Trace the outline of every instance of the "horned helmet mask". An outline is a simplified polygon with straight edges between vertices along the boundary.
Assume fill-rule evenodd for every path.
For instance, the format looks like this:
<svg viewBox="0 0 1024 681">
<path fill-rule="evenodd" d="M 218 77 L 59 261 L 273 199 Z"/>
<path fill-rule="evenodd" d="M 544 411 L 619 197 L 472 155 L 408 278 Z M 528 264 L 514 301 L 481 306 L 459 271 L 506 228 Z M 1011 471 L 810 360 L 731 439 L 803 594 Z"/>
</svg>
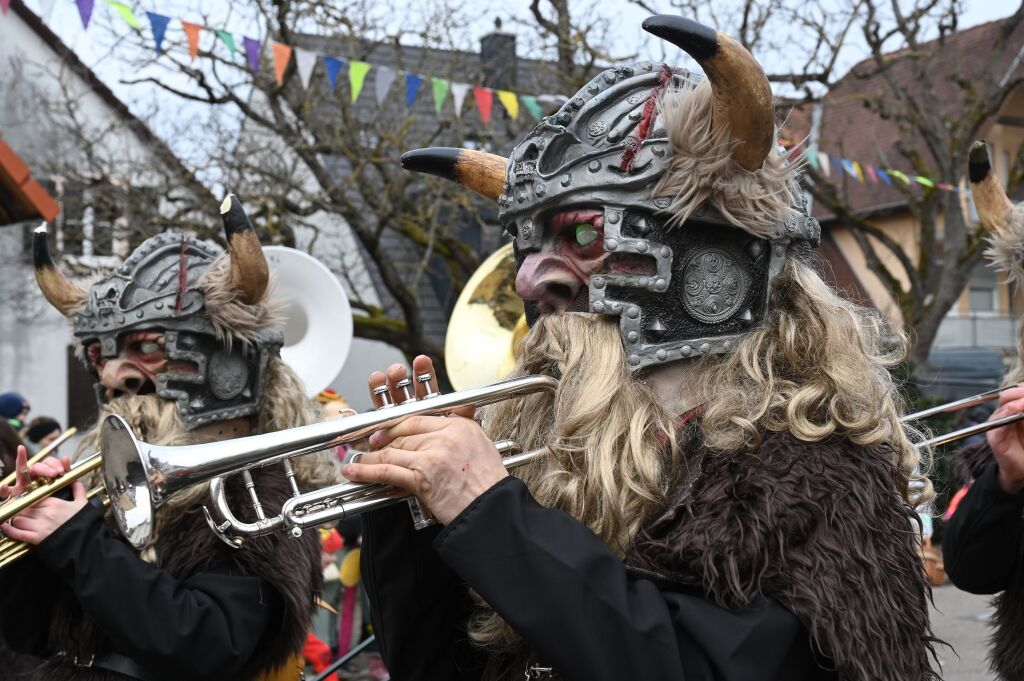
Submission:
<svg viewBox="0 0 1024 681">
<path fill-rule="evenodd" d="M 188 234 L 166 232 L 147 239 L 118 267 L 95 282 L 88 290 L 65 277 L 54 263 L 49 250 L 46 225 L 37 228 L 32 238 L 36 279 L 46 299 L 73 322 L 73 333 L 80 345 L 84 364 L 97 378 L 96 390 L 101 403 L 120 395 L 153 393 L 175 403 L 188 430 L 220 421 L 249 416 L 256 413 L 263 393 L 268 361 L 278 354 L 284 337 L 264 300 L 268 285 L 268 266 L 257 236 L 238 199 L 230 194 L 221 206 L 228 251 Z"/>
<path fill-rule="evenodd" d="M 771 303 L 771 282 L 781 271 L 789 249 L 817 246 L 821 232 L 777 147 L 772 94 L 764 71 L 745 48 L 729 37 L 683 17 L 660 15 L 645 20 L 643 28 L 685 50 L 702 66 L 707 77 L 661 64 L 642 62 L 603 71 L 515 146 L 510 158 L 469 149 L 431 148 L 409 152 L 402 158 L 405 168 L 449 178 L 497 202 L 499 220 L 513 237 L 517 269 L 516 289 L 526 302 L 528 322 L 547 312 L 578 311 L 616 316 L 630 366 L 635 370 L 680 359 L 732 351 L 744 334 L 763 318 Z"/>
</svg>

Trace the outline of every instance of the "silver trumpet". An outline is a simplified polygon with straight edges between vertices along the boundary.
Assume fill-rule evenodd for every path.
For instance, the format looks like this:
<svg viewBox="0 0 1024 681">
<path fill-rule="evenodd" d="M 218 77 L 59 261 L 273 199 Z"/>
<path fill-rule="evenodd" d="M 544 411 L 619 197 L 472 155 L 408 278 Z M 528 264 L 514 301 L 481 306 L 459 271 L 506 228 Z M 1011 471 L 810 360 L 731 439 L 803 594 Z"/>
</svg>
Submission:
<svg viewBox="0 0 1024 681">
<path fill-rule="evenodd" d="M 138 549 L 146 545 L 151 537 L 155 510 L 179 491 L 207 481 L 212 503 L 204 509 L 208 522 L 217 535 L 232 546 L 240 546 L 245 538 L 283 531 L 299 537 L 304 529 L 406 500 L 410 502 L 417 526 L 429 524 L 429 518 L 408 493 L 390 486 L 348 482 L 301 493 L 296 482 L 290 459 L 363 438 L 379 429 L 390 427 L 414 415 L 441 415 L 466 406 L 478 407 L 543 391 L 554 391 L 558 384 L 555 378 L 537 375 L 510 379 L 487 386 L 442 395 L 434 393 L 416 400 L 411 379 L 397 384 L 407 398 L 399 404 L 391 404 L 386 391 L 380 393 L 385 405 L 375 411 L 271 433 L 199 445 L 159 446 L 137 440 L 124 420 L 115 415 L 107 416 L 101 428 L 100 443 L 103 454 L 103 476 L 113 514 L 124 537 Z M 252 482 L 251 469 L 281 463 L 293 493 L 278 515 L 267 517 Z M 256 522 L 242 522 L 228 506 L 224 475 L 241 474 L 256 515 Z M 496 442 L 508 469 L 516 468 L 546 453 L 546 448 L 522 453 L 515 441 Z M 423 373 L 415 380 L 428 386 L 432 376 Z"/>
</svg>

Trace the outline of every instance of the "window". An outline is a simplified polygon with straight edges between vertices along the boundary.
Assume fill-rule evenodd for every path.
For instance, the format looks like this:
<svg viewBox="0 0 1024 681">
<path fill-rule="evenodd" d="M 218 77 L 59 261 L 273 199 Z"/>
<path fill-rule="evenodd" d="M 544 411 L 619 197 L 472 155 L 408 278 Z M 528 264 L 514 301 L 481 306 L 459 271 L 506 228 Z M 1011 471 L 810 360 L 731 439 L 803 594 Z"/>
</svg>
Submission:
<svg viewBox="0 0 1024 681">
<path fill-rule="evenodd" d="M 974 269 L 968 281 L 968 305 L 970 313 L 992 314 L 999 310 L 999 286 L 997 274 L 983 263 Z"/>
<path fill-rule="evenodd" d="M 62 254 L 76 256 L 109 256 L 114 255 L 117 223 L 124 211 L 124 203 L 122 191 L 110 185 L 88 186 L 72 181 L 57 182 L 58 197 L 61 203 L 61 212 L 57 219 L 57 243 Z"/>
</svg>

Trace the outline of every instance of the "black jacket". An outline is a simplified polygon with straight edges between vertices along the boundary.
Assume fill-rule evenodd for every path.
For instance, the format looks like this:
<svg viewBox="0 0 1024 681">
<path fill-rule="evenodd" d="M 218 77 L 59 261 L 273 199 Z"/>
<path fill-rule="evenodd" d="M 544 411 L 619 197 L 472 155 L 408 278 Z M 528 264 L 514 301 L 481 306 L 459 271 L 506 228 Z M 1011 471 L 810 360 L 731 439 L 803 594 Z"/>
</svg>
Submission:
<svg viewBox="0 0 1024 681">
<path fill-rule="evenodd" d="M 707 457 L 697 483 L 684 488 L 646 538 L 649 549 L 632 548 L 625 563 L 583 525 L 563 512 L 539 506 L 519 479 L 508 478 L 492 487 L 443 530 L 413 531 L 405 507 L 390 508 L 364 517 L 363 575 L 373 604 L 374 629 L 394 681 L 523 679 L 523 660 L 498 661 L 469 644 L 465 626 L 475 609 L 466 587 L 471 586 L 526 640 L 537 660 L 554 667 L 565 681 L 648 679 L 687 681 L 822 681 L 835 679 L 919 681 L 933 677 L 927 663 L 928 628 L 927 589 L 913 543 L 909 509 L 895 495 L 896 474 L 885 452 L 828 443 L 798 445 L 786 438 L 768 437 L 760 450 L 736 456 Z M 720 568 L 722 581 L 710 588 L 730 591 L 732 606 L 713 598 L 700 572 Z M 659 541 L 672 548 L 680 541 L 697 554 L 659 555 Z M 849 639 L 841 650 L 824 648 L 838 637 Z M 672 532 L 691 527 L 697 535 L 675 537 Z M 862 474 L 846 482 L 850 466 Z M 879 622 L 879 610 L 890 613 Z"/>
<path fill-rule="evenodd" d="M 978 594 L 994 594 L 1009 588 L 1013 578 L 1021 570 L 1021 552 L 1024 527 L 1022 516 L 1024 509 L 1024 493 L 1008 494 L 998 484 L 998 466 L 993 460 L 973 483 L 946 527 L 942 545 L 946 570 L 952 582 L 963 590 Z"/>
<path fill-rule="evenodd" d="M 732 613 L 695 594 L 659 588 L 651 581 L 630 576 L 621 560 L 587 528 L 563 512 L 539 506 L 519 479 L 508 477 L 479 498 L 445 529 L 415 533 L 404 506 L 369 515 L 364 526 L 364 575 L 374 608 L 374 626 L 385 661 L 394 681 L 480 679 L 488 663 L 483 654 L 468 644 L 465 625 L 473 607 L 463 583 L 472 585 L 517 631 L 525 633 L 543 664 L 550 664 L 567 680 L 674 679 L 748 681 L 806 681 L 835 678 L 815 665 L 806 631 L 794 615 L 770 599 L 760 599 L 751 609 Z M 506 670 L 509 678 L 523 678 L 523 668 Z"/>
<path fill-rule="evenodd" d="M 158 563 L 145 562 L 107 526 L 100 510 L 89 504 L 22 559 L 0 570 L 0 631 L 11 649 L 48 659 L 31 679 L 90 681 L 124 680 L 124 676 L 104 669 L 82 667 L 69 663 L 76 655 L 81 662 L 110 653 L 127 657 L 142 667 L 148 676 L 167 681 L 252 679 L 262 671 L 280 665 L 302 647 L 320 583 L 319 548 L 316 533 L 306 533 L 299 541 L 281 535 L 251 539 L 240 549 L 230 549 L 211 533 L 198 507 L 160 518 L 155 548 Z M 277 505 L 289 495 L 285 481 L 276 473 L 255 475 L 265 498 Z M 236 501 L 242 485 L 231 480 L 230 496 Z"/>
</svg>

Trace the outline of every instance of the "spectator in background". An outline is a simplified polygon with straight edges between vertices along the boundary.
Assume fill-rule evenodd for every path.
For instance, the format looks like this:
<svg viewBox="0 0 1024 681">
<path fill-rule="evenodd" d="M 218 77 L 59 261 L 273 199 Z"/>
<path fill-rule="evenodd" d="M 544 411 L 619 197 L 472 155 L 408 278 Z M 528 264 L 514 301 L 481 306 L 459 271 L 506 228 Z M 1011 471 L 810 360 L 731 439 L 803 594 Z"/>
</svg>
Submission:
<svg viewBox="0 0 1024 681">
<path fill-rule="evenodd" d="M 19 430 L 24 427 L 24 423 L 30 410 L 30 406 L 28 402 L 21 394 L 12 391 L 0 394 L 0 416 L 10 424 L 15 430 Z"/>
<path fill-rule="evenodd" d="M 25 445 L 31 455 L 35 454 L 55 441 L 62 434 L 62 429 L 58 421 L 51 417 L 41 416 L 31 420 L 21 433 Z"/>
<path fill-rule="evenodd" d="M 10 424 L 3 420 L 0 420 L 0 465 L 2 465 L 2 471 L 0 471 L 0 477 L 5 477 L 15 470 L 15 463 L 18 447 L 22 445 L 22 441 L 17 432 Z"/>
</svg>

